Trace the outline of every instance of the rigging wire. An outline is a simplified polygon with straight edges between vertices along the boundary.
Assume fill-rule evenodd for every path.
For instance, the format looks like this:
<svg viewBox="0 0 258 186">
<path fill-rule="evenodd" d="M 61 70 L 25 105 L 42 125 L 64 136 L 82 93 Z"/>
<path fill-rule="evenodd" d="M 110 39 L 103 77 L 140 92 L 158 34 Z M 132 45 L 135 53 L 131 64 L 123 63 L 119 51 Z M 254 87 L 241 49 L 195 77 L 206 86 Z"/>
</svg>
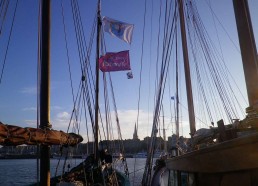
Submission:
<svg viewBox="0 0 258 186">
<path fill-rule="evenodd" d="M 122 150 L 122 154 L 125 155 L 125 151 L 123 142 L 121 130 L 118 116 L 117 107 L 116 105 L 114 92 L 113 85 L 111 80 L 111 76 L 109 72 L 109 78 L 111 89 L 113 104 L 115 112 L 116 121 L 118 130 L 118 137 L 120 140 L 120 145 L 122 149 L 120 150 Z M 128 167 L 126 159 L 125 158 L 124 164 L 125 162 L 125 170 L 124 170 L 127 176 L 129 176 Z"/>
<path fill-rule="evenodd" d="M 171 4 L 167 3 L 166 4 L 165 12 L 166 18 L 165 16 L 164 32 L 163 49 L 161 66 L 160 70 L 160 74 L 159 83 L 157 87 L 157 91 L 156 95 L 157 95 L 154 114 L 152 130 L 151 137 L 152 135 L 152 139 L 148 149 L 148 155 L 146 161 L 145 169 L 142 181 L 143 186 L 144 185 L 150 185 L 151 169 L 153 162 L 153 156 L 156 142 L 157 124 L 158 124 L 161 107 L 161 101 L 162 103 L 164 93 L 166 80 L 167 78 L 169 63 L 173 41 L 173 39 L 175 35 L 175 10 L 174 12 L 173 19 L 169 19 L 168 16 L 169 18 L 172 14 L 171 13 L 171 9 L 172 1 Z M 170 20 L 171 22 L 168 21 Z"/>
<path fill-rule="evenodd" d="M 37 59 L 37 117 L 36 121 L 37 123 L 37 129 L 39 128 L 39 124 L 40 110 L 40 91 L 41 73 L 41 49 L 41 31 L 40 33 L 41 27 L 41 13 L 42 15 L 41 9 L 41 5 L 42 7 L 41 1 L 39 1 L 38 8 L 38 42 Z M 39 183 L 40 179 L 40 163 L 39 159 L 40 153 L 40 147 L 41 146 L 37 145 L 37 154 L 36 165 L 37 179 L 37 183 Z"/>
<path fill-rule="evenodd" d="M 146 15 L 147 9 L 146 11 L 147 5 L 147 0 L 143 1 L 145 2 L 144 9 L 144 19 L 143 23 L 142 38 L 141 52 L 140 69 L 140 76 L 138 89 L 138 93 L 137 108 L 137 112 L 136 127 L 136 131 L 138 131 L 139 114 L 140 104 L 141 91 L 142 75 L 143 58 L 143 50 L 145 35 L 144 36 L 145 30 L 146 19 Z M 134 172 L 133 178 L 133 184 L 134 186 L 135 174 Z M 135 164 L 136 162 L 134 162 L 134 170 L 135 172 Z M 134 160 L 136 161 L 136 159 Z"/>
<path fill-rule="evenodd" d="M 75 105 L 74 91 L 71 72 L 71 67 L 69 54 L 67 40 L 67 36 L 66 27 L 64 19 L 64 14 L 63 1 L 61 1 L 62 15 L 62 19 L 63 27 L 65 43 L 66 53 L 67 60 L 69 73 L 70 81 L 70 85 L 72 93 L 73 103 Z"/>
<path fill-rule="evenodd" d="M 232 75 L 228 69 L 225 63 L 225 61 L 223 55 L 222 49 L 219 36 L 218 35 L 218 31 L 216 26 L 215 17 L 223 28 L 230 40 L 233 44 L 237 50 L 237 51 L 240 55 L 240 51 L 236 44 L 234 43 L 230 36 L 226 31 L 222 24 L 219 20 L 212 8 L 211 3 L 211 1 L 207 2 L 207 0 L 206 1 L 206 2 L 208 5 L 211 11 L 212 16 L 214 24 L 216 31 L 217 39 L 219 43 L 221 54 L 222 61 L 225 67 L 226 68 L 228 73 L 231 77 L 238 90 L 246 104 L 247 106 L 248 104 L 246 98 L 244 97 L 242 92 L 239 88 L 236 82 L 235 83 L 235 79 L 232 76 Z M 240 107 L 240 104 L 237 99 L 236 99 L 240 109 L 241 108 L 243 107 Z M 244 112 L 242 109 L 242 113 Z M 235 96 L 234 94 L 233 96 Z"/>
<path fill-rule="evenodd" d="M 208 45 L 206 41 L 206 39 L 203 33 L 200 33 L 203 31 L 197 26 L 199 25 L 197 21 L 196 16 L 192 15 L 191 15 L 193 18 L 193 25 L 196 30 L 197 36 L 198 37 L 200 42 L 201 42 L 201 46 L 200 46 L 202 51 L 203 51 L 205 59 L 208 63 L 208 68 L 209 66 L 210 73 L 212 76 L 213 80 L 217 86 L 217 88 L 221 87 L 220 82 L 217 82 L 221 80 L 218 77 L 218 73 L 216 72 L 217 70 L 215 64 L 211 63 L 212 60 L 210 55 L 207 50 L 208 50 Z M 224 107 L 227 111 L 227 108 L 224 101 L 223 100 L 224 106 Z M 228 115 L 230 119 L 230 117 L 232 116 Z M 220 91 L 221 93 L 223 92 L 221 91 Z M 228 114 L 230 113 L 228 112 L 227 112 Z"/>
<path fill-rule="evenodd" d="M 213 10 L 212 11 L 211 3 L 209 0 L 209 4 L 208 4 L 210 9 L 211 9 L 212 15 L 213 20 L 216 32 L 217 38 L 217 39 L 219 43 L 221 54 L 222 55 L 218 55 L 221 57 L 222 61 L 222 62 L 224 66 L 227 70 L 228 72 L 224 75 L 228 76 L 228 74 L 232 77 L 231 73 L 228 70 L 227 66 L 226 66 L 224 57 L 222 51 L 222 49 L 219 36 L 218 37 L 218 32 L 215 21 L 214 17 L 216 16 Z M 239 101 L 238 100 L 235 95 L 231 85 L 228 78 L 225 79 L 228 81 L 228 84 L 230 88 L 229 94 L 230 93 L 233 95 L 229 97 L 234 97 L 238 105 L 238 107 L 241 111 L 244 117 L 244 111 L 240 105 Z M 235 83 L 237 88 L 238 88 L 239 91 L 243 98 L 243 95 L 236 83 Z M 246 102 L 247 105 L 247 103 L 246 99 L 242 99 Z M 234 78 L 232 78 L 234 82 L 235 82 Z M 240 53 L 239 49 L 238 52 Z M 208 3 L 207 1 L 205 2 Z"/>
<path fill-rule="evenodd" d="M 219 66 L 218 56 L 216 59 L 215 53 L 210 53 L 212 46 L 214 51 L 216 51 L 214 46 L 212 44 L 210 39 L 207 34 L 207 32 L 204 28 L 197 11 L 196 6 L 193 2 L 189 2 L 190 6 L 188 6 L 187 10 L 189 14 L 191 23 L 195 29 L 191 29 L 191 30 L 195 30 L 196 36 L 198 37 L 200 44 L 201 49 L 203 52 L 204 58 L 206 59 L 209 70 L 215 86 L 216 87 L 222 102 L 221 102 L 225 110 L 230 122 L 232 122 L 232 118 L 237 116 L 236 115 L 236 109 L 235 105 L 239 104 L 239 103 L 230 84 L 228 79 L 227 74 L 220 64 Z M 219 71 L 220 72 L 225 80 L 226 81 L 222 81 L 222 79 L 220 75 L 219 76 Z M 233 100 L 234 97 L 237 103 L 238 104 L 232 104 Z M 232 94 L 233 98 L 228 95 Z M 222 62 L 224 62 L 223 60 L 222 58 Z M 189 33 L 190 35 L 190 30 Z M 226 85 L 227 82 L 227 87 Z"/>
<path fill-rule="evenodd" d="M 150 22 L 151 20 L 150 33 L 150 58 L 149 69 L 148 80 L 149 78 L 148 87 L 148 123 L 149 125 L 150 115 L 150 97 L 151 87 L 150 89 L 151 85 L 151 77 L 152 61 L 152 46 L 153 40 L 152 42 L 153 27 L 153 23 L 152 25 L 153 19 L 153 0 L 152 0 L 151 5 L 151 17 Z M 148 129 L 147 127 L 147 135 L 149 131 L 148 132 L 149 127 Z M 139 132 L 137 131 L 136 131 L 137 133 Z"/>
<path fill-rule="evenodd" d="M 92 90 L 91 86 L 93 85 L 95 87 L 94 81 L 91 81 L 91 84 L 89 79 L 93 80 L 94 79 L 92 75 L 91 67 L 89 64 L 89 52 L 91 49 L 91 47 L 93 39 L 92 39 L 94 35 L 94 30 L 92 30 L 92 32 L 90 40 L 89 48 L 85 47 L 87 46 L 82 43 L 82 40 L 85 40 L 82 29 L 82 26 L 76 26 L 76 35 L 78 46 L 78 50 L 80 53 L 80 61 L 84 61 L 84 63 L 81 67 L 83 73 L 85 73 L 85 68 L 87 72 L 89 72 L 89 68 L 91 73 L 86 73 L 88 78 L 87 79 L 83 84 L 84 88 L 83 88 L 86 93 L 86 99 L 88 103 L 88 109 L 90 113 L 90 118 L 92 118 L 92 128 L 94 124 L 92 109 L 91 105 L 95 105 L 93 101 L 93 104 L 90 103 L 90 99 L 93 100 L 93 96 L 92 92 L 96 92 L 95 91 L 94 87 Z M 111 129 L 112 128 L 111 115 L 107 113 L 111 113 L 108 99 L 107 86 L 105 78 L 105 76 L 103 73 L 104 91 L 105 102 L 106 116 L 106 122 L 108 126 L 109 124 Z M 73 6 L 74 24 L 76 25 L 81 24 L 81 20 L 80 15 L 79 8 L 75 8 L 79 6 L 75 3 Z M 103 38 L 101 43 L 101 49 L 105 49 L 104 44 L 105 46 L 103 34 L 102 30 L 100 34 L 102 38 Z M 100 121 L 101 120 L 104 137 L 106 139 L 105 131 L 103 126 L 103 122 L 100 110 L 99 108 Z M 86 56 L 83 51 L 87 51 Z M 111 135 L 114 136 L 114 135 L 111 130 Z M 91 94 L 91 99 L 89 96 L 89 94 Z M 93 129 L 93 133 L 95 133 L 94 128 Z M 91 79 L 89 75 L 89 74 L 91 74 Z M 92 91 L 89 91 L 89 87 L 90 89 Z M 98 132 L 100 133 L 100 129 Z M 96 15 L 95 20 L 97 17 Z M 85 74 L 84 79 L 86 76 Z M 104 51 L 101 52 L 104 53 Z"/>
<path fill-rule="evenodd" d="M 78 130 L 78 134 L 80 130 L 80 126 L 78 122 L 78 118 L 82 119 L 81 118 L 83 111 L 82 113 L 82 108 L 83 108 L 85 108 L 85 97 L 84 95 L 86 95 L 86 100 L 88 100 L 88 105 L 90 109 L 91 108 L 88 94 L 87 93 L 85 94 L 85 92 L 87 92 L 83 83 L 85 80 L 85 76 L 82 75 L 81 81 L 80 82 L 78 91 L 76 96 L 75 98 L 73 86 L 72 79 L 70 64 L 70 60 L 67 42 L 67 38 L 66 27 L 64 19 L 64 14 L 63 1 L 61 4 L 62 12 L 63 24 L 65 39 L 66 53 L 68 62 L 70 82 L 71 87 L 72 91 L 73 105 L 73 110 L 71 115 L 69 124 L 67 130 L 68 133 L 71 124 L 73 121 L 73 130 Z M 73 1 L 71 5 L 72 8 L 73 18 L 76 34 L 77 39 L 77 43 L 80 59 L 84 58 L 81 54 L 84 49 L 81 49 L 85 46 L 82 42 L 81 37 L 82 27 L 79 26 L 81 22 L 78 20 L 79 14 L 78 4 L 76 4 L 76 1 Z M 86 126 L 88 142 L 89 141 L 88 134 L 88 127 Z M 82 61 L 84 60 L 80 60 L 81 64 L 81 70 L 82 68 Z M 84 102 L 83 103 L 82 107 L 81 106 L 80 102 Z M 75 115 L 75 121 L 72 120 Z M 93 119 L 93 116 L 89 118 Z M 85 119 L 87 121 L 87 116 Z M 60 150 L 62 151 L 62 146 Z M 82 69 L 82 74 L 83 74 L 83 70 Z M 88 91 L 87 87 L 86 88 Z M 66 160 L 65 163 L 66 165 Z M 85 115 L 86 116 L 86 112 Z"/>
<path fill-rule="evenodd" d="M 82 92 L 85 94 L 87 102 L 90 117 L 92 125 L 94 132 L 94 126 L 93 128 L 94 123 L 93 114 L 93 109 L 92 105 L 94 105 L 93 96 L 93 90 L 91 87 L 91 83 L 86 82 L 91 80 L 89 79 L 94 79 L 89 77 L 87 78 L 84 74 L 88 75 L 91 73 L 85 73 L 84 69 L 88 70 L 90 68 L 89 61 L 89 53 L 91 49 L 87 49 L 86 44 L 85 36 L 84 35 L 80 13 L 79 7 L 77 1 L 71 1 L 71 5 L 72 9 L 73 19 L 75 27 L 75 31 L 77 40 L 77 45 L 79 53 L 80 63 L 81 64 L 82 80 L 83 85 L 82 87 L 84 91 Z M 90 40 L 90 46 L 92 45 L 93 41 L 94 34 L 93 34 L 95 29 L 92 29 L 92 32 Z M 93 28 L 95 28 L 96 24 L 93 24 Z M 85 52 L 86 50 L 87 54 L 86 56 Z"/>
<path fill-rule="evenodd" d="M 4 70 L 6 62 L 8 51 L 11 38 L 14 24 L 15 19 L 16 15 L 16 12 L 19 0 L 16 0 L 16 3 L 14 12 L 12 22 L 10 31 L 8 39 L 7 47 L 5 53 L 4 60 L 1 72 L 0 80 L 0 84 L 1 84 L 3 77 Z"/>
<path fill-rule="evenodd" d="M 7 1 L 3 0 L 5 1 L 1 1 L 0 6 L 1 7 L 2 7 L 0 11 L 0 19 L 1 19 L 2 16 L 2 20 L 0 20 L 0 35 L 1 36 L 3 28 L 3 27 L 5 20 L 9 5 L 9 2 L 11 1 L 8 0 L 6 4 L 5 2 Z"/>
<path fill-rule="evenodd" d="M 238 48 L 236 43 L 235 45 L 235 43 L 232 38 L 231 38 L 229 33 L 227 32 L 225 28 L 221 22 L 212 8 L 210 3 L 207 2 L 207 0 L 205 1 L 210 9 L 212 14 L 216 19 L 220 25 L 221 27 L 224 31 L 230 40 L 232 44 L 233 44 L 235 48 L 238 52 L 240 55 L 240 51 L 239 46 Z"/>
<path fill-rule="evenodd" d="M 70 58 L 68 48 L 67 39 L 66 24 L 65 26 L 64 14 L 63 1 L 61 1 L 62 17 L 63 29 L 64 33 L 64 37 L 65 43 L 66 53 L 68 68 L 69 73 L 70 83 L 71 90 L 74 108 L 73 107 L 73 112 L 75 115 L 75 123 L 77 124 L 76 127 L 78 129 L 78 133 L 79 133 L 78 116 L 77 111 L 76 113 L 75 104 L 76 106 L 74 91 L 72 78 L 71 69 Z M 72 119 L 72 117 L 70 120 L 71 123 Z"/>
</svg>

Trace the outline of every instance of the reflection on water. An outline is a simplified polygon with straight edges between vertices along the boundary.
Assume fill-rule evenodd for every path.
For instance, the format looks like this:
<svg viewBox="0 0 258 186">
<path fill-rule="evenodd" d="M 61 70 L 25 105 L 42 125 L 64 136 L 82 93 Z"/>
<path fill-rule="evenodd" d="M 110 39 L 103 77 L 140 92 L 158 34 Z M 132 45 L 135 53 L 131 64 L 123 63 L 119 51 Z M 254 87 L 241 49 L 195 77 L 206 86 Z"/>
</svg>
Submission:
<svg viewBox="0 0 258 186">
<path fill-rule="evenodd" d="M 37 181 L 37 170 L 36 159 L 20 159 L 16 160 L 14 159 L 10 160 L 0 159 L 0 185 L 7 186 L 24 186 L 28 185 Z M 133 180 L 134 180 L 134 186 L 136 186 L 140 185 L 141 179 L 144 171 L 144 167 L 146 160 L 147 159 L 141 158 L 142 159 L 127 158 L 128 167 L 130 175 L 129 175 L 131 183 L 132 183 L 131 185 L 133 185 Z M 56 168 L 58 161 L 57 159 L 51 159 L 50 166 L 51 164 L 51 177 L 55 176 Z M 61 160 L 57 170 L 57 174 L 59 174 L 63 171 L 63 167 L 67 172 L 68 166 L 63 166 L 64 164 L 64 160 Z M 71 168 L 76 165 L 82 162 L 82 159 L 72 159 L 68 161 L 71 166 Z M 134 171 L 135 169 L 136 173 L 134 175 Z"/>
</svg>

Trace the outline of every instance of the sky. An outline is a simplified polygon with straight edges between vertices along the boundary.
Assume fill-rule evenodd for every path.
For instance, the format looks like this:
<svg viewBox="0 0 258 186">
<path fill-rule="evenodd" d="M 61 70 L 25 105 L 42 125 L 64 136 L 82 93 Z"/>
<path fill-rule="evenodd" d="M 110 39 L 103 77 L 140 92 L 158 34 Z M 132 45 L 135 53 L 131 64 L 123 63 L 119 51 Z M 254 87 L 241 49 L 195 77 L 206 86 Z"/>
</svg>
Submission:
<svg viewBox="0 0 258 186">
<path fill-rule="evenodd" d="M 158 25 L 158 20 L 160 1 L 164 7 L 164 1 L 154 0 L 147 0 L 145 30 L 143 39 L 144 14 L 145 0 L 103 0 L 101 6 L 101 14 L 117 20 L 129 23 L 134 25 L 132 44 L 130 45 L 116 38 L 104 33 L 107 51 L 114 52 L 130 50 L 131 69 L 135 78 L 128 80 L 125 72 L 112 72 L 112 77 L 121 129 L 123 139 L 132 139 L 134 126 L 137 121 L 139 89 L 141 63 L 142 69 L 139 108 L 138 133 L 140 139 L 150 135 L 153 113 L 155 81 L 155 66 Z M 0 86 L 0 122 L 25 127 L 35 127 L 37 119 L 37 56 L 38 44 L 37 40 L 38 32 L 38 0 L 22 0 L 18 4 L 4 68 L 4 72 Z M 62 20 L 61 1 L 55 0 L 52 4 L 51 59 L 51 122 L 53 129 L 66 131 L 73 106 L 69 78 Z M 227 67 L 232 70 L 232 74 L 246 100 L 246 95 L 240 55 L 232 2 L 231 0 L 198 0 L 197 2 L 200 14 L 207 29 L 216 46 L 222 50 Z M 64 0 L 63 5 L 67 31 L 68 45 L 74 85 L 76 93 L 80 77 L 79 60 L 72 21 L 70 1 Z M 97 4 L 96 0 L 85 1 L 79 0 L 80 8 L 87 44 L 89 40 Z M 2 71 L 12 21 L 12 17 L 16 1 L 12 1 L 0 34 L 0 68 Z M 174 118 L 170 108 L 174 104 L 171 98 L 175 92 L 174 84 L 171 79 L 171 92 L 166 91 L 164 97 L 164 118 L 167 137 L 173 134 Z M 250 0 L 249 4 L 252 18 L 255 38 L 258 39 L 258 24 L 257 17 L 258 1 Z M 189 132 L 188 127 L 188 117 L 185 113 L 186 109 L 182 108 L 181 113 L 181 134 L 186 136 Z M 188 103 L 182 99 L 186 96 L 182 87 L 179 94 L 182 98 L 181 104 L 186 107 Z M 214 27 L 214 18 L 207 3 L 210 3 L 218 19 Z M 103 115 L 104 100 L 101 92 L 100 105 Z M 83 124 L 80 129 L 83 136 L 87 128 Z M 242 108 L 246 108 L 246 103 L 240 97 Z M 219 46 L 217 34 L 221 37 Z M 182 60 L 181 52 L 178 60 Z M 112 105 L 110 110 L 114 113 Z M 151 11 L 153 13 L 151 22 Z M 2 25 L 2 16 L 0 21 Z M 181 78 L 180 82 L 185 80 Z"/>
</svg>

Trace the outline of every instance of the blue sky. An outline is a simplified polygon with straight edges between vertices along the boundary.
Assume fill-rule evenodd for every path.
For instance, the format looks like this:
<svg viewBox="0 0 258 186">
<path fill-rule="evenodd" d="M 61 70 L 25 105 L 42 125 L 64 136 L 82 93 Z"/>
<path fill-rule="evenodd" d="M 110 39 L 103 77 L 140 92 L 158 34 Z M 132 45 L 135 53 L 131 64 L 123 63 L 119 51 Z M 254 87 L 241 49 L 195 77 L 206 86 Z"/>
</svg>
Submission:
<svg viewBox="0 0 258 186">
<path fill-rule="evenodd" d="M 38 1 L 32 0 L 19 1 L 3 77 L 0 87 L 0 121 L 4 123 L 31 127 L 36 125 L 36 109 L 37 101 L 36 97 L 37 75 L 37 55 Z M 144 12 L 144 1 L 134 0 L 102 0 L 102 16 L 106 16 L 135 25 L 132 44 L 130 45 L 105 33 L 105 38 L 107 51 L 112 52 L 126 50 L 130 50 L 130 55 L 132 70 L 134 78 L 130 80 L 127 79 L 126 72 L 116 72 L 112 73 L 113 83 L 122 133 L 124 139 L 132 138 L 137 114 L 137 104 L 138 100 L 141 56 Z M 51 74 L 51 122 L 54 129 L 62 130 L 66 130 L 67 121 L 70 117 L 73 103 L 71 93 L 66 55 L 61 12 L 61 2 L 56 0 L 52 2 L 52 27 L 51 38 L 52 42 L 51 47 L 51 61 L 52 65 Z M 144 42 L 142 83 L 141 92 L 139 126 L 138 133 L 140 138 L 150 135 L 152 116 L 153 111 L 154 79 L 148 77 L 153 77 L 155 73 L 156 44 L 157 42 L 159 3 L 164 1 L 154 0 L 152 30 L 150 21 L 151 3 L 153 1 L 147 0 L 146 26 Z M 211 2 L 214 12 L 238 47 L 237 34 L 235 28 L 235 24 L 233 8 L 231 0 L 219 0 L 215 1 L 203 0 L 198 0 L 197 3 L 200 7 L 199 12 L 204 17 L 203 21 L 215 43 L 217 47 L 219 47 L 214 29 L 213 19 L 206 2 Z M 218 22 L 216 24 L 218 31 L 225 60 L 228 66 L 232 71 L 232 75 L 235 79 L 243 93 L 246 96 L 244 85 L 240 53 L 231 42 Z M 67 23 L 68 41 L 70 58 L 75 86 L 75 91 L 80 78 L 80 72 L 78 64 L 78 54 L 73 30 L 70 4 L 68 0 L 64 0 L 65 20 Z M 92 0 L 88 1 L 79 1 L 80 8 L 85 31 L 86 39 L 88 41 L 93 22 L 93 18 L 96 8 L 96 1 Z M 15 1 L 11 1 L 10 7 L 4 27 L 0 36 L 0 67 L 2 68 L 5 50 L 11 22 Z M 167 131 L 167 135 L 172 135 L 172 130 L 171 115 L 169 107 L 171 102 L 170 98 L 175 91 L 172 85 L 172 93 L 165 92 L 165 120 Z M 253 22 L 253 26 L 256 39 L 258 39 L 258 24 L 257 17 L 258 1 L 254 0 L 250 0 L 249 3 Z M 182 124 L 184 129 L 183 133 L 187 135 L 188 119 L 183 110 Z M 181 89 L 181 97 L 185 97 L 184 88 Z M 104 104 L 102 97 L 99 102 L 102 108 Z M 186 106 L 188 104 L 182 98 L 182 104 Z M 85 132 L 85 126 L 81 126 L 82 132 Z M 244 108 L 246 106 L 243 100 L 241 102 Z M 182 60 L 182 56 L 178 59 Z"/>
</svg>

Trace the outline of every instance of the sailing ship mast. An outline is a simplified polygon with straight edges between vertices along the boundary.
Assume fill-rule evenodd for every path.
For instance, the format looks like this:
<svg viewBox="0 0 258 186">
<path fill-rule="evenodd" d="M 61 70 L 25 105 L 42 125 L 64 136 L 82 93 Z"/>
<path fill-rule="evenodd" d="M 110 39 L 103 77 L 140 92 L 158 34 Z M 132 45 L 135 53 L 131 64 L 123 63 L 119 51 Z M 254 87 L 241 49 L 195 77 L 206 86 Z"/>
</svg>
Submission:
<svg viewBox="0 0 258 186">
<path fill-rule="evenodd" d="M 42 28 L 41 39 L 42 44 L 41 47 L 41 73 L 40 94 L 40 128 L 43 129 L 49 129 L 51 128 L 50 121 L 50 28 L 51 24 L 50 19 L 50 10 L 51 6 L 50 4 L 50 0 L 43 0 L 42 3 L 42 12 L 41 10 L 42 16 L 42 20 L 41 30 Z M 42 186 L 46 186 L 50 185 L 50 146 L 48 145 L 41 145 L 40 154 L 40 183 Z"/>
<path fill-rule="evenodd" d="M 183 4 L 184 6 L 184 1 L 182 0 L 178 0 L 179 8 L 180 21 L 181 33 L 182 40 L 183 54 L 184 62 L 185 76 L 186 86 L 187 96 L 189 115 L 190 129 L 190 133 L 191 137 L 193 136 L 196 131 L 195 122 L 195 118 L 193 100 L 192 89 L 190 71 L 189 61 L 187 44 L 185 26 L 184 9 Z"/>
<path fill-rule="evenodd" d="M 95 131 L 94 138 L 94 144 L 95 142 L 94 153 L 95 151 L 94 156 L 97 163 L 98 160 L 98 133 L 99 129 L 98 122 L 99 102 L 99 57 L 100 39 L 101 23 L 100 6 L 100 0 L 98 0 L 97 20 L 97 36 L 96 53 L 96 77 L 95 100 L 95 126 L 94 133 Z"/>
<path fill-rule="evenodd" d="M 257 112 L 258 102 L 258 85 L 257 81 L 258 79 L 258 65 L 257 52 L 254 38 L 252 26 L 250 16 L 248 2 L 247 0 L 233 0 L 236 21 L 238 32 L 240 46 L 244 72 L 245 76 L 247 91 L 248 98 L 249 102 L 249 106 L 252 107 L 251 110 L 256 108 L 256 112 Z"/>
<path fill-rule="evenodd" d="M 178 58 L 177 43 L 177 37 L 176 39 L 176 93 L 175 100 L 176 98 L 175 109 L 176 109 L 175 116 L 176 132 L 176 136 L 178 140 L 179 137 L 179 103 L 178 88 L 179 90 L 178 85 Z"/>
</svg>

